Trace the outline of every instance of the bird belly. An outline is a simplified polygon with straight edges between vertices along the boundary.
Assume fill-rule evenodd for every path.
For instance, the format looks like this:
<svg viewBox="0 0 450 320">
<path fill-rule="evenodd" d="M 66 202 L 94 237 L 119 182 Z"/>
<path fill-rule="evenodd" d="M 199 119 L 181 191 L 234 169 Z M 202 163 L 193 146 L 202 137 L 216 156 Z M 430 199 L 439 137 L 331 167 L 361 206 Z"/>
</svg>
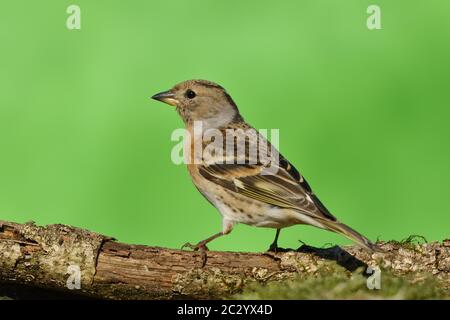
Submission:
<svg viewBox="0 0 450 320">
<path fill-rule="evenodd" d="M 288 209 L 281 208 L 255 200 L 228 190 L 222 190 L 218 197 L 216 193 L 214 202 L 216 207 L 222 215 L 223 219 L 231 221 L 235 223 L 241 223 L 257 227 L 282 228 L 290 226 L 298 223 L 298 219 L 295 218 L 295 213 Z"/>
<path fill-rule="evenodd" d="M 244 215 L 234 216 L 236 222 L 258 227 L 277 228 L 282 228 L 297 224 L 293 218 L 292 214 L 289 209 L 284 209 L 265 204 L 257 204 L 254 206 L 250 206 L 244 209 Z"/>
<path fill-rule="evenodd" d="M 257 227 L 282 228 L 301 223 L 298 219 L 297 213 L 290 209 L 282 208 L 253 199 L 227 189 L 209 181 L 198 174 L 194 165 L 188 165 L 189 172 L 196 187 L 208 201 L 216 207 L 222 216 L 223 220 L 229 221 L 233 223 L 241 223 Z"/>
</svg>

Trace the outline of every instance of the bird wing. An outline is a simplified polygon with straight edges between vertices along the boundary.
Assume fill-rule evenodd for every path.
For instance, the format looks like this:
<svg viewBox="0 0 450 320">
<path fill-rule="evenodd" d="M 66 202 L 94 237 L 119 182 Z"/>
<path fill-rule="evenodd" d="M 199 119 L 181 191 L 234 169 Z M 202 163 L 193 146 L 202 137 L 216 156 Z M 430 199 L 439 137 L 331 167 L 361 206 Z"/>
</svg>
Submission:
<svg viewBox="0 0 450 320">
<path fill-rule="evenodd" d="M 267 165 L 257 164 L 239 164 L 205 163 L 198 166 L 199 173 L 205 178 L 229 190 L 262 202 L 283 208 L 287 208 L 295 210 L 314 218 L 336 221 L 336 219 L 326 208 L 315 195 L 312 191 L 308 183 L 292 164 L 287 161 L 283 156 L 279 155 L 279 159 L 275 169 L 271 173 L 267 173 Z"/>
</svg>

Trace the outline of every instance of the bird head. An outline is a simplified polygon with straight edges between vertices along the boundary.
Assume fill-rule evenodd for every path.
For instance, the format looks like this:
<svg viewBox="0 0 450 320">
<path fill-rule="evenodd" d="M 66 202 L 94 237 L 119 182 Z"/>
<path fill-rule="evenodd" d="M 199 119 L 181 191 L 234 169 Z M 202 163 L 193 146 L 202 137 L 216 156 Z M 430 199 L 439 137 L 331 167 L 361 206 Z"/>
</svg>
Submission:
<svg viewBox="0 0 450 320">
<path fill-rule="evenodd" d="M 188 80 L 175 85 L 172 89 L 153 95 L 152 98 L 176 107 L 177 110 L 186 125 L 190 125 L 195 121 L 202 121 L 205 128 L 219 128 L 237 120 L 242 119 L 235 103 L 225 89 L 216 83 L 204 80 Z"/>
</svg>

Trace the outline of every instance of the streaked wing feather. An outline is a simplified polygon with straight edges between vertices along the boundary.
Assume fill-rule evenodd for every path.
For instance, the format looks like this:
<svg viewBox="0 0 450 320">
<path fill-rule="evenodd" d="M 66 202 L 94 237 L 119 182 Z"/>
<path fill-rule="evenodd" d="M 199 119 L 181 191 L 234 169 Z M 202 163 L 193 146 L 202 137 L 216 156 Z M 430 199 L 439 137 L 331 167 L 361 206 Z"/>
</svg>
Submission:
<svg viewBox="0 0 450 320">
<path fill-rule="evenodd" d="M 308 184 L 294 167 L 284 158 L 280 155 L 279 167 L 276 173 L 272 175 L 265 175 L 261 174 L 265 167 L 260 164 L 212 164 L 199 166 L 199 170 L 200 174 L 209 180 L 223 187 L 256 200 L 283 208 L 287 208 L 296 210 L 315 218 L 337 220 L 328 211 L 312 192 Z"/>
</svg>

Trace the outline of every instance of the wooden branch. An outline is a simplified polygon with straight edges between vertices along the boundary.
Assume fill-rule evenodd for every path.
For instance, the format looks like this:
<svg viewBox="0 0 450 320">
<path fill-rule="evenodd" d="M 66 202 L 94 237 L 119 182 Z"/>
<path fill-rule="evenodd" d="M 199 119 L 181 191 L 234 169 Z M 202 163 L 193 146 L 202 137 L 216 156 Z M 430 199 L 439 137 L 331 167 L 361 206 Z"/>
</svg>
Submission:
<svg viewBox="0 0 450 320">
<path fill-rule="evenodd" d="M 208 252 L 207 265 L 201 269 L 201 256 L 198 252 L 176 250 L 152 246 L 132 245 L 116 242 L 112 238 L 78 228 L 62 225 L 37 226 L 33 223 L 19 224 L 0 220 L 0 285 L 13 284 L 38 287 L 106 299 L 165 299 L 188 298 L 200 299 L 223 298 L 239 292 L 250 283 L 277 281 L 292 278 L 300 274 L 313 273 L 322 265 L 332 260 L 351 271 L 361 266 L 380 266 L 389 268 L 398 274 L 420 272 L 433 274 L 446 289 L 450 289 L 450 240 L 446 240 L 441 243 L 410 244 L 406 245 L 396 242 L 378 242 L 385 252 L 371 255 L 364 250 L 353 246 L 345 247 L 345 251 L 337 247 L 326 249 L 319 249 L 303 246 L 299 252 L 292 251 L 279 253 Z M 79 278 L 80 286 L 76 285 Z"/>
</svg>

